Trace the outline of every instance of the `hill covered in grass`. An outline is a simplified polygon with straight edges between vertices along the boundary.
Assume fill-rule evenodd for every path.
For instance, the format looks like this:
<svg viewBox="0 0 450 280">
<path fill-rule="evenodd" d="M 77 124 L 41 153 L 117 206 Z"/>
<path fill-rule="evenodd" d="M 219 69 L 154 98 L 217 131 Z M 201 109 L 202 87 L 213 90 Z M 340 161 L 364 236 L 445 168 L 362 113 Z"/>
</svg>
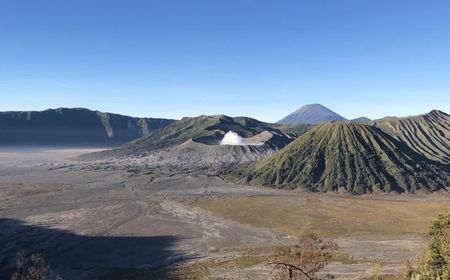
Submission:
<svg viewBox="0 0 450 280">
<path fill-rule="evenodd" d="M 450 178 L 448 166 L 433 162 L 404 143 L 391 136 L 376 126 L 346 122 L 333 122 L 315 126 L 279 152 L 271 157 L 238 170 L 234 173 L 247 182 L 278 188 L 289 189 L 303 188 L 312 191 L 322 192 L 331 191 L 340 191 L 361 194 L 378 191 L 389 192 L 415 192 L 419 189 L 426 191 L 434 191 L 448 187 Z"/>
<path fill-rule="evenodd" d="M 438 110 L 434 110 L 427 114 L 416 116 L 401 118 L 387 118 L 375 121 L 375 124 L 389 134 L 404 142 L 414 150 L 432 160 L 446 164 L 450 164 L 450 115 Z"/>
<path fill-rule="evenodd" d="M 135 118 L 121 115 L 88 110 L 83 108 L 75 108 L 73 109 L 63 108 L 40 111 L 28 111 L 0 112 L 0 145 L 98 145 L 103 146 L 123 144 L 127 142 L 149 134 L 153 131 L 166 126 L 174 122 L 175 120 L 146 118 Z"/>
<path fill-rule="evenodd" d="M 266 123 L 247 117 L 230 117 L 223 115 L 216 115 L 210 116 L 202 115 L 202 116 L 190 118 L 184 118 L 168 126 L 154 132 L 147 136 L 128 143 L 118 149 L 100 153 L 96 155 L 116 156 L 137 155 L 148 154 L 161 149 L 174 147 L 191 140 L 195 142 L 210 145 L 219 145 L 221 140 L 227 132 L 232 131 L 244 138 L 250 138 L 255 137 L 265 132 L 269 132 L 272 136 L 268 139 L 263 137 L 266 143 L 268 140 L 271 146 L 278 149 L 282 148 L 309 129 L 310 125 L 282 126 L 284 125 Z"/>
</svg>

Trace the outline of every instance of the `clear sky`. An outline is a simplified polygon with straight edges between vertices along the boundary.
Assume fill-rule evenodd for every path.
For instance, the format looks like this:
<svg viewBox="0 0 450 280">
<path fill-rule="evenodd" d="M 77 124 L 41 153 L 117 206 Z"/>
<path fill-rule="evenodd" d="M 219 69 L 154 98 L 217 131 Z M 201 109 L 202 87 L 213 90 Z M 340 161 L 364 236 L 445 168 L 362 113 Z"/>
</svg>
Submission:
<svg viewBox="0 0 450 280">
<path fill-rule="evenodd" d="M 0 110 L 39 110 L 58 107 L 82 107 L 137 116 L 176 118 L 206 114 L 246 115 L 267 121 L 275 121 L 304 104 L 320 103 L 349 118 L 364 116 L 376 118 L 388 115 L 409 115 L 423 113 L 435 108 L 450 112 L 450 1 L 444 0 L 202 0 L 0 0 Z"/>
</svg>

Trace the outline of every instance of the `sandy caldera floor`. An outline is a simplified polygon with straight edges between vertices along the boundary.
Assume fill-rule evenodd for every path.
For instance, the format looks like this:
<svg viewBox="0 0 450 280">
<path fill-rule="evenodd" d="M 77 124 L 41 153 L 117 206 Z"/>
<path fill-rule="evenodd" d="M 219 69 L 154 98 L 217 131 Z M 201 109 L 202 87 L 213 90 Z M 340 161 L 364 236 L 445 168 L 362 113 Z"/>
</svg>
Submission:
<svg viewBox="0 0 450 280">
<path fill-rule="evenodd" d="M 314 231 L 324 238 L 332 238 L 338 242 L 340 256 L 324 270 L 349 279 L 370 274 L 372 263 L 381 261 L 383 274 L 400 274 L 403 260 L 417 257 L 425 247 L 427 227 L 434 216 L 450 207 L 449 197 L 445 194 L 421 195 L 377 195 L 354 197 L 344 195 L 310 194 L 236 185 L 200 172 L 184 172 L 169 166 L 153 166 L 146 169 L 136 168 L 144 164 L 144 159 L 127 159 L 96 162 L 81 162 L 74 159 L 77 155 L 92 151 L 88 149 L 34 149 L 18 150 L 0 150 L 0 258 L 0 279 L 7 279 L 17 254 L 21 251 L 42 253 L 53 269 L 64 279 L 147 279 L 183 277 L 183 273 L 190 274 L 191 278 L 218 279 L 264 279 L 268 269 L 264 262 L 272 247 L 291 244 L 305 231 Z"/>
</svg>

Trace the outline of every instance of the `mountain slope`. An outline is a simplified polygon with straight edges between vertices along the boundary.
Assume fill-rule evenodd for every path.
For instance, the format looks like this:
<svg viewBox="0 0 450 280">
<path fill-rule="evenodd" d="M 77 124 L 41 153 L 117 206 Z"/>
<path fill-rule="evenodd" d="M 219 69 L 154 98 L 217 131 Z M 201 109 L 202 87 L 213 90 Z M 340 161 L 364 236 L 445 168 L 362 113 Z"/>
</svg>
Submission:
<svg viewBox="0 0 450 280">
<path fill-rule="evenodd" d="M 370 123 L 372 120 L 368 118 L 363 116 L 363 117 L 356 118 L 351 120 L 351 122 L 360 123 Z"/>
<path fill-rule="evenodd" d="M 124 146 L 124 148 L 139 151 L 145 151 L 154 150 L 166 147 L 178 145 L 192 139 L 203 137 L 211 137 L 215 139 L 221 138 L 227 131 L 233 131 L 237 133 L 242 137 L 251 137 L 266 130 L 270 130 L 271 128 L 268 124 L 249 118 L 233 118 L 221 115 L 216 115 L 214 116 L 202 116 L 191 118 L 185 118 L 167 127 L 148 136 L 129 143 Z"/>
<path fill-rule="evenodd" d="M 247 167 L 242 171 L 238 171 L 236 175 L 244 177 L 246 181 L 273 187 L 293 189 L 301 187 L 313 191 L 343 191 L 360 194 L 374 191 L 397 192 L 414 192 L 418 189 L 433 191 L 448 187 L 449 181 L 449 170 L 447 166 L 431 162 L 426 158 L 412 150 L 402 142 L 398 141 L 375 126 L 342 122 L 337 122 L 319 125 L 310 130 L 276 154 L 262 161 Z"/>
<path fill-rule="evenodd" d="M 324 106 L 320 104 L 309 104 L 311 105 L 306 105 L 295 111 L 276 123 L 283 124 L 314 124 L 326 122 L 333 120 L 345 120 L 345 118 L 332 111 Z"/>
<path fill-rule="evenodd" d="M 266 146 L 271 149 L 279 149 L 285 146 L 310 127 L 306 125 L 291 127 L 287 127 L 277 124 L 270 124 L 253 119 L 244 117 L 236 117 L 234 118 L 222 115 L 207 116 L 203 115 L 198 117 L 190 118 L 184 118 L 162 129 L 156 131 L 147 136 L 128 143 L 117 149 L 94 154 L 94 156 L 107 157 L 111 157 L 133 155 L 146 155 L 158 150 L 172 148 L 191 140 L 197 143 L 214 146 L 218 146 L 225 134 L 230 131 L 237 133 L 240 137 L 247 138 L 253 137 L 265 132 L 271 135 L 265 142 Z M 284 132 L 283 129 L 287 129 L 290 132 Z M 202 145 L 194 145 L 199 148 Z"/>
<path fill-rule="evenodd" d="M 51 109 L 43 111 L 17 112 L 0 112 L 0 144 L 5 145 L 114 145 L 118 145 L 149 134 L 150 132 L 168 125 L 175 121 L 164 119 L 136 118 L 121 115 L 106 113 L 79 108 L 71 109 L 61 108 L 59 109 Z"/>
<path fill-rule="evenodd" d="M 375 121 L 375 124 L 386 132 L 400 140 L 403 141 L 414 150 L 418 152 L 432 160 L 447 164 L 450 164 L 450 116 L 442 111 L 434 110 L 427 114 L 416 116 L 401 118 L 395 118 L 391 117 Z"/>
<path fill-rule="evenodd" d="M 273 135 L 267 131 L 250 138 L 246 138 L 247 142 L 264 140 L 260 144 L 238 145 L 228 145 L 206 144 L 198 140 L 189 140 L 179 145 L 172 147 L 155 151 L 150 154 L 146 157 L 147 164 L 156 162 L 160 165 L 172 166 L 171 168 L 177 167 L 186 172 L 196 171 L 200 170 L 209 174 L 214 174 L 221 173 L 225 170 L 228 170 L 231 165 L 261 160 L 273 154 L 278 151 L 279 142 L 273 140 Z"/>
</svg>

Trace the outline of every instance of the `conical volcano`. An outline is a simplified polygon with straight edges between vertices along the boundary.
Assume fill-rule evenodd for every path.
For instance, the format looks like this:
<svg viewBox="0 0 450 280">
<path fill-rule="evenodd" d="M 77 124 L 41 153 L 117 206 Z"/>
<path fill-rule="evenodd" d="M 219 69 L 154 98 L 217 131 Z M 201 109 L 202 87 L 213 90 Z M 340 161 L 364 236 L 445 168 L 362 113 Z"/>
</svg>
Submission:
<svg viewBox="0 0 450 280">
<path fill-rule="evenodd" d="M 280 124 L 313 124 L 322 123 L 334 120 L 345 120 L 345 118 L 336 113 L 324 106 L 320 104 L 310 104 L 304 106 L 292 113 L 287 116 L 278 122 Z"/>
<path fill-rule="evenodd" d="M 273 156 L 267 159 L 247 167 L 240 175 L 245 177 L 247 181 L 272 187 L 289 189 L 304 188 L 313 191 L 343 191 L 357 194 L 361 194 L 375 191 L 396 192 L 414 192 L 419 189 L 427 191 L 433 191 L 448 187 L 449 179 L 448 166 L 433 162 L 384 132 L 375 126 L 345 122 L 334 122 L 316 126 Z"/>
</svg>

